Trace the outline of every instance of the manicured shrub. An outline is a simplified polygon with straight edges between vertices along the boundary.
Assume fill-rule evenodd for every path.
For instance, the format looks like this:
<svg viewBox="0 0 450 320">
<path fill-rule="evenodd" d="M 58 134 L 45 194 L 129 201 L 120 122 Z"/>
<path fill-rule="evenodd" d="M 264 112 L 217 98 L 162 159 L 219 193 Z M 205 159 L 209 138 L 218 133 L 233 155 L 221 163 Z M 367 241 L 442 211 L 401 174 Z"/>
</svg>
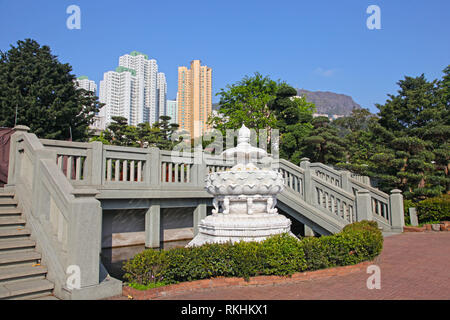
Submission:
<svg viewBox="0 0 450 320">
<path fill-rule="evenodd" d="M 262 266 L 261 273 L 267 275 L 288 275 L 305 270 L 306 268 L 306 262 L 301 242 L 296 238 L 288 234 L 282 234 L 280 235 L 276 235 L 269 238 L 262 242 L 258 249 L 258 254 L 262 262 Z"/>
<path fill-rule="evenodd" d="M 416 205 L 418 218 L 420 223 L 432 221 L 443 221 L 450 220 L 450 195 L 442 195 L 442 196 L 431 198 L 421 201 Z"/>
<path fill-rule="evenodd" d="M 125 279 L 132 283 L 136 288 L 156 286 L 162 281 L 166 284 L 224 276 L 248 278 L 257 275 L 290 275 L 297 272 L 354 264 L 375 258 L 381 251 L 383 242 L 383 237 L 375 221 L 361 221 L 347 226 L 338 234 L 316 238 L 304 238 L 300 240 L 288 234 L 275 235 L 261 242 L 246 242 L 214 244 L 207 244 L 197 247 L 171 249 L 166 251 L 146 250 L 124 264 Z"/>
<path fill-rule="evenodd" d="M 343 229 L 342 231 L 345 232 L 347 232 L 355 230 L 370 230 L 374 231 L 379 230 L 378 225 L 376 221 L 372 221 L 364 220 L 363 221 L 355 222 L 351 224 L 346 225 Z"/>
<path fill-rule="evenodd" d="M 261 245 L 257 242 L 249 242 L 241 241 L 232 245 L 228 243 L 227 245 L 229 249 L 229 260 L 233 262 L 232 270 L 229 276 L 240 277 L 247 279 L 252 276 L 260 275 L 263 267 L 264 261 L 262 256 L 259 251 Z"/>
<path fill-rule="evenodd" d="M 167 261 L 165 252 L 161 252 L 152 249 L 148 249 L 138 254 L 132 259 L 128 260 L 124 265 L 123 269 L 126 273 L 125 272 L 124 278 L 129 281 L 145 286 L 150 284 L 164 281 L 164 277 L 163 275 L 166 270 L 167 266 Z"/>
<path fill-rule="evenodd" d="M 328 258 L 329 256 L 329 247 L 325 240 L 324 242 L 322 237 L 319 238 L 315 237 L 309 237 L 301 240 L 305 257 L 306 266 L 305 270 L 315 270 L 322 269 L 330 267 L 330 263 Z"/>
</svg>

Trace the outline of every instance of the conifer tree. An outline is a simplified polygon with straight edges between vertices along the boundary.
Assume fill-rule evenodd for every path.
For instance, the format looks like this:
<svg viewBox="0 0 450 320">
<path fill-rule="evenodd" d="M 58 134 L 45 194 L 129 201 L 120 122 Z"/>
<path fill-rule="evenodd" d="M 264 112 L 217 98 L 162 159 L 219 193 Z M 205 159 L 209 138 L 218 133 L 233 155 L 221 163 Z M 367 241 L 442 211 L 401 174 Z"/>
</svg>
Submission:
<svg viewBox="0 0 450 320">
<path fill-rule="evenodd" d="M 31 131 L 41 138 L 64 140 L 71 139 L 75 141 L 85 141 L 88 137 L 88 127 L 93 121 L 93 117 L 102 105 L 93 93 L 82 89 L 77 89 L 74 82 L 76 77 L 71 73 L 72 69 L 70 65 L 59 62 L 56 56 L 52 54 L 48 46 L 40 46 L 35 40 L 28 39 L 17 42 L 17 46 L 12 46 L 8 52 L 0 52 L 0 126 L 7 127 L 13 127 L 17 124 L 28 125 Z"/>
</svg>

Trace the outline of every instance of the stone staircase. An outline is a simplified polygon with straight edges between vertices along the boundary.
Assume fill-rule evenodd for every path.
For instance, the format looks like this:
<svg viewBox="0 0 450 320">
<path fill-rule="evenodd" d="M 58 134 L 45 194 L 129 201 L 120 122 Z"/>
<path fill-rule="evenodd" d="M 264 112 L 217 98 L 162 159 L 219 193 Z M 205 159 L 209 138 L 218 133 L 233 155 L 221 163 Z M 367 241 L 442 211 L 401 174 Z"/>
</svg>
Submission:
<svg viewBox="0 0 450 320">
<path fill-rule="evenodd" d="M 0 299 L 57 299 L 51 294 L 55 285 L 46 279 L 47 268 L 41 265 L 41 255 L 35 250 L 36 242 L 30 238 L 31 234 L 30 230 L 26 228 L 26 221 L 20 209 L 17 207 L 18 203 L 14 198 L 14 194 L 5 192 L 0 189 Z"/>
</svg>

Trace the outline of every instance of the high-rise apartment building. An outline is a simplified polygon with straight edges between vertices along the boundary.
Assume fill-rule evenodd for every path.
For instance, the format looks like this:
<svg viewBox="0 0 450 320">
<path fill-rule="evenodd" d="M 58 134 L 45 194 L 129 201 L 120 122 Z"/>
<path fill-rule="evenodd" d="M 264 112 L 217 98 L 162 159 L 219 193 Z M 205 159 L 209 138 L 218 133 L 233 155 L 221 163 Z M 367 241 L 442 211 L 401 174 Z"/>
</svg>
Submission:
<svg viewBox="0 0 450 320">
<path fill-rule="evenodd" d="M 135 110 L 137 103 L 137 96 L 135 93 L 137 80 L 135 75 L 135 71 L 133 70 L 118 67 L 115 71 L 109 71 L 105 73 L 102 81 L 100 81 L 100 93 L 99 100 L 106 105 L 100 110 L 100 115 L 105 117 L 105 123 L 107 127 L 112 121 L 112 117 L 117 116 L 125 117 L 128 121 L 129 124 L 136 125 L 137 123 L 137 114 Z"/>
<path fill-rule="evenodd" d="M 100 83 L 100 101 L 106 104 L 104 108 L 106 125 L 110 124 L 113 116 L 122 116 L 128 119 L 129 125 L 136 125 L 140 123 L 147 122 L 152 124 L 159 119 L 159 100 L 157 87 L 158 75 L 158 66 L 155 59 L 149 59 L 148 55 L 135 51 L 119 57 L 119 65 L 115 71 L 109 71 L 104 74 L 104 78 Z M 160 77 L 165 79 L 164 73 L 160 73 Z M 167 91 L 167 85 L 164 83 L 164 90 Z"/>
<path fill-rule="evenodd" d="M 177 118 L 178 111 L 178 107 L 177 100 L 167 100 L 167 110 L 166 115 L 171 117 L 170 123 L 178 123 L 178 116 Z"/>
<path fill-rule="evenodd" d="M 158 109 L 158 121 L 160 116 L 163 116 L 167 114 L 167 103 L 166 105 L 167 97 L 167 85 L 166 78 L 164 73 L 159 72 L 157 75 L 157 89 Z"/>
<path fill-rule="evenodd" d="M 95 94 L 97 94 L 97 86 L 94 80 L 89 80 L 87 76 L 81 76 L 76 79 L 76 84 L 78 88 L 81 88 L 94 93 Z"/>
<path fill-rule="evenodd" d="M 178 122 L 180 128 L 190 132 L 191 138 L 195 138 L 201 136 L 209 129 L 206 123 L 212 110 L 212 69 L 206 66 L 202 66 L 200 60 L 193 60 L 189 69 L 183 66 L 178 68 Z"/>
<path fill-rule="evenodd" d="M 75 80 L 75 84 L 77 88 L 80 88 L 93 92 L 96 96 L 97 92 L 97 86 L 94 80 L 89 80 L 87 76 L 80 76 Z M 93 123 L 88 127 L 92 130 L 97 133 L 104 129 L 105 123 L 105 118 L 100 114 L 95 114 L 93 118 Z"/>
</svg>

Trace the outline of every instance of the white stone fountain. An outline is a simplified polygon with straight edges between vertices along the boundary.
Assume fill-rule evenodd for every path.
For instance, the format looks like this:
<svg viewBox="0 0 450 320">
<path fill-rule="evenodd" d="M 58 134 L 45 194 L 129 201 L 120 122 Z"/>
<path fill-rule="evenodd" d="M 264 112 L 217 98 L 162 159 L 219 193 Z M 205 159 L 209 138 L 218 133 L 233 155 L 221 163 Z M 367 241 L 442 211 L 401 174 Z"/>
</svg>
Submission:
<svg viewBox="0 0 450 320">
<path fill-rule="evenodd" d="M 239 131 L 237 147 L 226 150 L 222 153 L 227 159 L 236 158 L 237 164 L 229 170 L 209 174 L 206 179 L 206 190 L 214 196 L 212 214 L 203 219 L 198 225 L 199 233 L 187 246 L 197 246 L 207 243 L 212 243 L 244 241 L 261 241 L 272 235 L 286 232 L 290 233 L 291 220 L 279 214 L 276 208 L 276 195 L 284 189 L 284 181 L 282 175 L 271 168 L 272 158 L 268 156 L 265 150 L 250 146 L 250 130 L 243 125 Z M 258 158 L 264 166 L 260 169 L 255 164 Z"/>
</svg>

